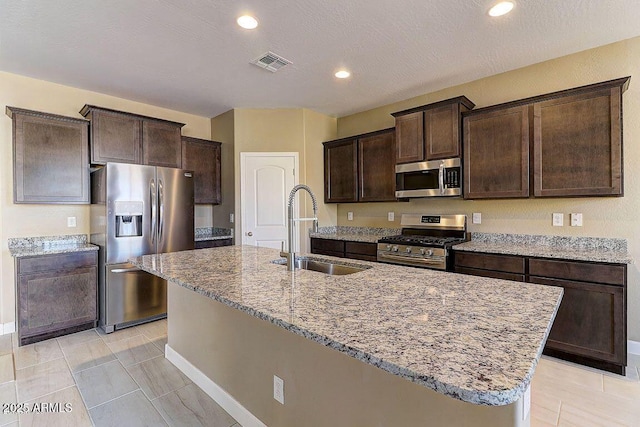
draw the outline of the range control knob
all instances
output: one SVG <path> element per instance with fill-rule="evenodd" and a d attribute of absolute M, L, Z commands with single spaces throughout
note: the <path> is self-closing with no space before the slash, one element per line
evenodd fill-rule
<path fill-rule="evenodd" d="M 422 255 L 431 256 L 433 255 L 433 250 L 431 249 L 421 249 L 421 253 Z"/>
<path fill-rule="evenodd" d="M 412 249 L 411 247 L 407 247 L 406 249 L 406 253 L 411 253 Z"/>
<path fill-rule="evenodd" d="M 389 251 L 391 250 L 392 246 L 393 245 L 387 244 L 386 246 L 386 250 Z"/>
<path fill-rule="evenodd" d="M 397 245 L 396 247 L 395 245 L 390 249 L 394 252 L 398 252 L 399 249 Z"/>

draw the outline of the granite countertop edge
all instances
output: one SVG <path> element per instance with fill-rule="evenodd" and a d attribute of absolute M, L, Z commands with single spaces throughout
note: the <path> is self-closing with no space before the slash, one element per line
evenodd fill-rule
<path fill-rule="evenodd" d="M 546 328 L 545 336 L 527 373 L 516 385 L 510 388 L 498 390 L 474 390 L 443 382 L 427 375 L 417 373 L 406 367 L 400 366 L 359 349 L 351 347 L 328 337 L 309 330 L 264 312 L 218 295 L 199 286 L 184 282 L 161 272 L 154 268 L 145 266 L 141 257 L 129 260 L 135 265 L 143 270 L 161 277 L 171 282 L 259 319 L 267 321 L 277 326 L 318 343 L 326 347 L 332 348 L 363 362 L 374 366 L 445 395 L 470 403 L 487 406 L 499 406 L 511 404 L 519 399 L 529 386 L 536 366 L 541 356 L 544 345 L 550 331 L 550 327 Z M 556 308 L 553 314 L 554 319 L 560 302 L 556 302 Z M 308 255 L 317 259 L 318 255 Z M 377 263 L 367 263 L 373 265 Z"/>
<path fill-rule="evenodd" d="M 453 246 L 453 251 L 470 252 L 480 252 L 498 254 L 524 256 L 555 259 L 598 262 L 621 264 L 634 264 L 633 260 L 626 252 L 622 252 L 602 250 L 576 249 L 559 246 L 533 245 L 521 245 L 510 243 L 499 243 L 479 242 L 472 240 L 467 242 L 461 243 Z"/>
<path fill-rule="evenodd" d="M 91 251 L 98 251 L 99 247 L 93 244 L 87 242 L 87 235 L 78 234 L 76 235 L 44 236 L 11 238 L 8 239 L 8 248 L 12 257 L 17 258 L 46 255 L 50 255 Z"/>
<path fill-rule="evenodd" d="M 228 239 L 232 239 L 232 235 L 216 235 L 214 236 L 196 236 L 194 241 L 198 242 L 199 241 L 223 240 Z"/>

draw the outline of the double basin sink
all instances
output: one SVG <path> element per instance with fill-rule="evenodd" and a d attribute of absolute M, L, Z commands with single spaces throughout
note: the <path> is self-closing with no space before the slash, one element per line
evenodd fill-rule
<path fill-rule="evenodd" d="M 301 256 L 303 257 L 296 257 L 294 267 L 296 269 L 301 269 L 319 272 L 331 275 L 346 275 L 356 273 L 371 268 L 370 266 L 351 264 L 336 262 L 330 262 L 326 260 L 316 259 L 309 257 Z M 286 259 L 279 259 L 271 262 L 277 264 L 286 266 Z"/>

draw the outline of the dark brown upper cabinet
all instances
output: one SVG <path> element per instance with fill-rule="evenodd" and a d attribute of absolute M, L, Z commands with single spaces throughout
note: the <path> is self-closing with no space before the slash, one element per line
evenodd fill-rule
<path fill-rule="evenodd" d="M 391 128 L 384 130 L 322 143 L 324 147 L 325 175 L 325 203 L 365 202 L 382 201 L 396 201 L 395 194 L 395 130 Z"/>
<path fill-rule="evenodd" d="M 498 109 L 475 115 L 465 116 L 463 121 L 464 133 L 464 171 L 463 175 L 464 183 L 464 197 L 469 199 L 529 197 L 529 125 L 528 108 L 524 105 L 509 108 Z"/>
<path fill-rule="evenodd" d="M 396 163 L 400 164 L 456 157 L 460 157 L 461 147 L 461 113 L 473 109 L 475 105 L 467 97 L 462 96 L 394 113 L 396 127 Z"/>
<path fill-rule="evenodd" d="M 221 204 L 221 143 L 219 142 L 182 136 L 182 168 L 194 171 L 194 193 L 195 203 L 200 204 Z"/>
<path fill-rule="evenodd" d="M 79 113 L 91 121 L 90 147 L 91 159 L 91 164 L 102 165 L 111 162 L 142 164 L 171 167 L 181 167 L 181 128 L 185 124 L 90 105 L 85 105 Z"/>
<path fill-rule="evenodd" d="M 89 121 L 6 106 L 6 113 L 12 120 L 13 142 L 14 203 L 75 204 L 89 204 L 89 174 L 88 135 Z"/>
<path fill-rule="evenodd" d="M 623 196 L 622 131 L 622 93 L 627 89 L 630 77 L 617 79 L 466 112 L 463 116 L 464 138 L 463 137 L 465 197 L 469 199 L 490 198 L 537 197 Z"/>

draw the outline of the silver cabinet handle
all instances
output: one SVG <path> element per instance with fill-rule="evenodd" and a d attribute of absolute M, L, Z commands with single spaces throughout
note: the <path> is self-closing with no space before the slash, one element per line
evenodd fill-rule
<path fill-rule="evenodd" d="M 133 272 L 142 271 L 141 269 L 135 267 L 131 268 L 122 268 L 109 270 L 113 273 L 124 273 Z"/>

